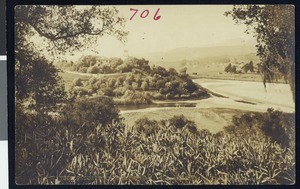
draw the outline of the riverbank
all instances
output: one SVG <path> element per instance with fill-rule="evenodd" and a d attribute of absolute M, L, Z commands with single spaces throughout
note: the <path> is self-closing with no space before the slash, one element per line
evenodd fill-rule
<path fill-rule="evenodd" d="M 208 74 L 203 73 L 201 74 L 196 75 L 190 74 L 190 77 L 193 79 L 207 79 L 224 80 L 243 81 L 258 82 L 264 83 L 261 75 L 256 73 L 247 73 L 237 74 L 227 73 L 225 72 L 221 74 L 220 73 Z M 277 81 L 272 82 L 275 83 L 281 83 L 285 84 L 286 82 L 283 80 L 285 79 L 280 79 Z"/>

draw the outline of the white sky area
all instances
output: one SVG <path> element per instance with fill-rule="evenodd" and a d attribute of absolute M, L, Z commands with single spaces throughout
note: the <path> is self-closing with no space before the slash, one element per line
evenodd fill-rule
<path fill-rule="evenodd" d="M 232 18 L 224 16 L 224 12 L 232 9 L 233 5 L 138 5 L 124 5 L 122 6 L 115 6 L 119 11 L 120 16 L 125 17 L 126 21 L 125 26 L 125 30 L 129 31 L 126 43 L 122 43 L 112 36 L 104 36 L 93 46 L 89 49 L 68 58 L 76 60 L 83 55 L 96 55 L 94 51 L 98 51 L 100 56 L 104 56 L 108 57 L 112 56 L 117 57 L 122 57 L 126 49 L 131 57 L 146 53 L 166 51 L 183 47 L 202 47 L 222 45 L 230 43 L 231 40 L 240 40 L 251 44 L 255 43 L 255 39 L 250 35 L 244 33 L 246 27 L 243 25 L 236 25 Z M 149 15 L 145 18 L 140 18 L 140 15 L 144 9 L 149 9 Z M 132 20 L 129 20 L 133 13 L 130 9 L 131 8 L 139 9 L 139 11 Z M 162 17 L 158 20 L 154 20 L 153 17 L 158 8 L 160 8 L 159 15 Z"/>

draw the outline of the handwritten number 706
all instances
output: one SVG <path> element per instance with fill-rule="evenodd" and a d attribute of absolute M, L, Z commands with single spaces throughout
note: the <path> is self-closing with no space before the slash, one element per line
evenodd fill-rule
<path fill-rule="evenodd" d="M 144 10 L 142 13 L 141 11 L 140 18 L 146 18 L 149 14 L 149 10 L 148 9 Z M 130 8 L 130 11 L 133 11 L 133 15 L 131 16 L 130 20 L 134 20 L 133 19 L 139 10 L 138 9 Z M 162 17 L 158 15 L 160 8 L 158 8 L 153 17 L 154 20 L 158 20 Z"/>

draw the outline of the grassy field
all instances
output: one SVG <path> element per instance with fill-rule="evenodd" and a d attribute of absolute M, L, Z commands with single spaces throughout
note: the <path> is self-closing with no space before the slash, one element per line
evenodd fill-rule
<path fill-rule="evenodd" d="M 159 108 L 149 109 L 147 111 L 121 112 L 123 118 L 125 118 L 124 122 L 130 126 L 134 125 L 135 121 L 143 117 L 147 117 L 152 120 L 156 120 L 158 121 L 164 119 L 168 119 L 176 115 L 184 115 L 188 119 L 195 122 L 197 126 L 197 129 L 207 129 L 212 133 L 216 133 L 222 130 L 224 126 L 230 125 L 233 115 L 240 115 L 246 111 L 237 110 L 231 109 L 216 108 L 210 109 L 190 108 L 176 107 L 177 108 L 171 107 L 173 108 Z"/>
<path fill-rule="evenodd" d="M 59 72 L 59 74 L 57 75 L 61 76 L 64 81 L 66 89 L 67 90 L 69 90 L 74 79 L 79 78 L 81 78 L 83 80 L 87 80 L 92 76 L 86 76 L 78 74 L 72 73 L 63 72 Z"/>

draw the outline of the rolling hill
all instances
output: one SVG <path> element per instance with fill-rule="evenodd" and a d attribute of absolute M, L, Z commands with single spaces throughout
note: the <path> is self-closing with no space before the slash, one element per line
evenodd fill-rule
<path fill-rule="evenodd" d="M 259 59 L 256 55 L 256 50 L 254 45 L 248 44 L 238 44 L 233 46 L 227 45 L 222 46 L 200 47 L 186 47 L 174 49 L 169 51 L 161 52 L 157 52 L 144 54 L 139 56 L 149 60 L 150 65 L 158 65 L 167 68 L 183 69 L 181 68 L 186 67 L 189 74 L 196 74 L 201 77 L 217 78 L 236 79 L 244 79 L 239 77 L 241 76 L 236 75 L 228 74 L 224 72 L 225 67 L 230 63 L 237 66 L 237 68 L 241 68 L 244 64 L 253 61 L 255 66 L 258 62 L 259 64 Z M 255 80 L 260 79 L 260 76 L 251 74 L 248 79 L 250 80 L 255 79 Z M 249 77 L 244 75 L 241 77 Z"/>

